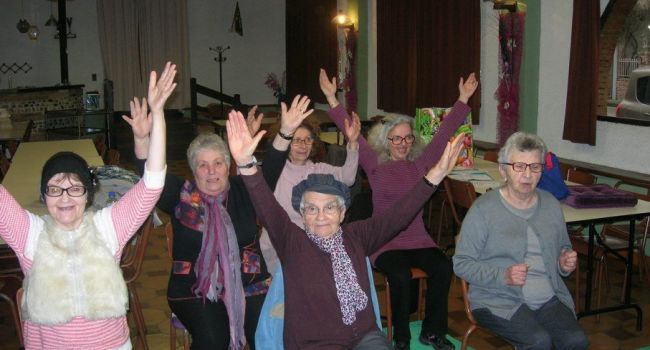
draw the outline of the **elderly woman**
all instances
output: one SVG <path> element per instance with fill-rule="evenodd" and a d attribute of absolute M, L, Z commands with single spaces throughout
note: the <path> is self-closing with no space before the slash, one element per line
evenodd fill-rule
<path fill-rule="evenodd" d="M 161 193 L 165 171 L 165 122 L 163 112 L 164 103 L 174 89 L 175 66 L 168 63 L 158 82 L 154 71 L 151 75 L 148 94 L 152 115 L 151 143 L 147 150 L 149 158 L 143 178 L 116 203 L 96 212 L 86 210 L 92 203 L 97 184 L 85 160 L 73 152 L 60 152 L 52 156 L 43 167 L 40 187 L 49 215 L 38 216 L 23 209 L 4 187 L 0 185 L 0 235 L 16 253 L 25 276 L 23 287 L 25 292 L 22 308 L 26 349 L 131 349 L 126 313 L 128 294 L 119 264 L 123 247 L 149 215 Z"/>
<path fill-rule="evenodd" d="M 572 250 L 560 204 L 549 192 L 536 189 L 543 167 L 543 156 L 546 152 L 546 146 L 539 136 L 518 132 L 508 139 L 499 153 L 500 172 L 505 181 L 505 185 L 478 198 L 465 217 L 453 260 L 455 273 L 470 284 L 469 299 L 474 317 L 479 324 L 508 341 L 518 349 L 587 349 L 587 340 L 575 317 L 573 301 L 561 277 L 569 275 L 577 266 L 577 253 Z"/>
<path fill-rule="evenodd" d="M 281 129 L 279 135 L 286 140 L 291 140 L 287 160 L 275 188 L 274 193 L 276 199 L 289 215 L 290 219 L 297 225 L 302 225 L 302 219 L 301 214 L 293 210 L 291 203 L 291 196 L 293 188 L 311 174 L 332 174 L 334 178 L 348 186 L 352 186 L 355 182 L 358 162 L 358 139 L 360 132 L 360 120 L 356 117 L 351 123 L 346 123 L 345 134 L 348 140 L 346 161 L 343 166 L 339 167 L 325 163 L 312 161 L 314 148 L 312 147 L 316 141 L 316 136 L 312 127 L 303 121 L 292 135 L 284 134 Z M 260 240 L 264 257 L 270 272 L 274 274 L 278 259 L 277 255 L 268 237 L 268 233 L 264 229 Z M 268 152 L 285 152 L 287 148 L 281 149 L 272 148 Z"/>
<path fill-rule="evenodd" d="M 451 112 L 445 119 L 431 143 L 422 150 L 413 132 L 413 118 L 399 117 L 388 117 L 371 129 L 368 142 L 362 136 L 359 140 L 359 162 L 368 177 L 372 192 L 373 215 L 390 213 L 390 209 L 440 159 L 446 144 L 465 119 L 470 109 L 467 103 L 479 84 L 472 72 L 466 82 L 461 78 L 458 86 L 460 95 Z M 409 317 L 411 301 L 411 267 L 418 267 L 427 273 L 426 309 L 419 340 L 423 343 L 432 345 L 435 349 L 453 349 L 453 345 L 445 338 L 448 329 L 447 318 L 448 305 L 447 301 L 452 272 L 451 262 L 431 238 L 425 228 L 421 210 L 398 235 L 384 245 L 371 256 L 376 267 L 386 273 L 390 286 L 395 345 L 396 349 L 408 349 L 410 345 Z M 329 80 L 324 70 L 320 70 L 320 86 L 331 108 L 329 112 L 330 117 L 341 130 L 349 115 L 336 99 L 336 79 Z"/>
<path fill-rule="evenodd" d="M 254 349 L 254 334 L 263 302 L 271 280 L 259 246 L 257 219 L 255 210 L 240 176 L 229 176 L 230 154 L 226 144 L 217 134 L 201 134 L 191 142 L 187 151 L 187 159 L 194 176 L 191 181 L 167 174 L 163 192 L 157 206 L 170 215 L 174 233 L 172 270 L 169 281 L 167 294 L 169 306 L 192 336 L 192 349 L 242 349 L 248 338 L 250 347 Z M 288 111 L 285 105 L 282 110 L 282 131 L 292 134 L 300 123 L 312 111 L 304 112 L 310 103 L 309 98 L 297 96 Z M 147 132 L 149 125 L 146 112 L 140 110 L 130 123 L 134 132 L 135 152 L 141 166 L 146 156 L 143 151 L 148 143 Z M 266 155 L 264 162 L 264 173 L 269 184 L 275 184 L 284 164 L 284 153 Z M 273 143 L 279 148 L 287 148 L 290 141 L 277 136 Z M 251 161 L 248 167 L 254 167 L 257 161 Z M 255 124 L 255 118 L 251 115 L 250 124 Z M 259 127 L 260 116 L 255 127 Z"/>
<path fill-rule="evenodd" d="M 301 213 L 303 222 L 301 226 L 294 224 L 285 211 L 278 203 L 255 167 L 242 169 L 243 179 L 262 223 L 267 228 L 282 265 L 285 287 L 284 343 L 286 349 L 337 348 L 354 349 L 392 349 L 391 345 L 377 326 L 369 300 L 370 290 L 365 256 L 372 254 L 406 226 L 452 168 L 462 145 L 462 135 L 447 146 L 440 161 L 403 196 L 390 209 L 392 215 L 377 215 L 367 220 L 341 225 L 350 201 L 349 188 L 328 174 L 312 174 L 292 189 L 292 208 Z M 232 112 L 227 123 L 229 145 L 234 159 L 239 166 L 250 164 L 253 151 L 261 138 L 261 133 L 251 138 L 241 114 Z"/>

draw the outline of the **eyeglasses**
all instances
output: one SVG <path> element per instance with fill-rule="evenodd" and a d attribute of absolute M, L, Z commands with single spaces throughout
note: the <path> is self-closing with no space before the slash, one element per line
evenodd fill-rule
<path fill-rule="evenodd" d="M 399 145 L 403 143 L 404 142 L 406 142 L 406 144 L 411 144 L 415 141 L 415 136 L 411 134 L 404 137 L 398 136 L 388 137 L 388 141 L 389 139 L 393 145 Z"/>
<path fill-rule="evenodd" d="M 57 197 L 61 196 L 65 192 L 71 197 L 79 197 L 83 196 L 86 192 L 86 186 L 72 186 L 67 188 L 63 188 L 56 186 L 47 186 L 46 189 L 45 194 L 50 197 Z"/>
<path fill-rule="evenodd" d="M 307 146 L 312 145 L 314 141 L 313 138 L 309 137 L 308 137 L 304 139 L 297 138 L 293 138 L 291 142 L 292 144 L 297 146 L 301 144 L 301 143 Z"/>
<path fill-rule="evenodd" d="M 326 205 L 321 209 L 316 206 L 312 205 L 305 205 L 303 209 L 302 210 L 303 214 L 307 216 L 317 216 L 321 211 L 326 215 L 334 215 L 338 211 L 340 210 L 340 206 L 336 203 L 330 203 Z"/>
<path fill-rule="evenodd" d="M 544 163 L 529 163 L 519 162 L 515 162 L 513 163 L 499 163 L 502 165 L 508 165 L 512 167 L 512 169 L 516 172 L 525 172 L 526 168 L 530 168 L 531 172 L 536 173 L 540 173 L 543 169 Z"/>

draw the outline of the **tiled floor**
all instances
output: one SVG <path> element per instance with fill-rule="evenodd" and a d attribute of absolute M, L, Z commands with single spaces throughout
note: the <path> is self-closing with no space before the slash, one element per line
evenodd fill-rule
<path fill-rule="evenodd" d="M 169 349 L 169 311 L 165 297 L 170 263 L 167 253 L 165 237 L 162 227 L 155 229 L 148 246 L 142 272 L 137 284 L 138 292 L 143 305 L 143 310 L 148 330 L 147 341 L 150 349 Z M 638 274 L 634 276 L 633 300 L 639 303 L 643 309 L 645 315 L 642 333 L 635 330 L 635 315 L 630 311 L 621 311 L 601 316 L 599 322 L 594 316 L 581 319 L 580 323 L 587 332 L 591 344 L 590 349 L 635 349 L 650 345 L 650 296 L 647 283 L 640 283 Z M 449 296 L 449 319 L 450 333 L 453 337 L 460 338 L 469 324 L 464 313 L 459 281 L 454 281 Z M 168 171 L 183 176 L 190 176 L 189 170 L 183 158 L 184 149 L 178 149 L 186 146 L 189 141 L 186 137 L 176 138 L 170 134 L 170 148 L 169 152 Z M 0 303 L 0 350 L 9 349 L 17 349 L 18 345 L 11 320 L 4 303 Z M 479 329 L 470 337 L 470 346 L 476 349 L 512 349 L 508 344 Z M 621 264 L 610 259 L 609 274 L 611 287 L 606 297 L 606 305 L 615 304 L 620 294 L 623 268 Z M 120 150 L 123 155 L 122 159 L 128 161 L 131 157 L 125 156 L 129 151 L 128 136 L 117 133 L 123 142 Z M 179 125 L 170 124 L 169 130 L 175 130 L 191 128 L 187 123 L 179 122 Z M 450 240 L 449 236 L 443 235 L 443 246 Z M 566 282 L 571 290 L 574 282 L 572 278 Z M 136 349 L 141 348 L 134 337 L 133 342 Z M 136 334 L 132 327 L 132 335 Z M 382 294 L 380 289 L 380 300 Z"/>

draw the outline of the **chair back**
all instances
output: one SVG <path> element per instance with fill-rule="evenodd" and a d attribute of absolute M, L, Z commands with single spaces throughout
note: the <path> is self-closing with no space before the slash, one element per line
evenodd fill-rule
<path fill-rule="evenodd" d="M 153 216 L 150 214 L 142 225 L 127 243 L 122 254 L 121 265 L 125 281 L 127 284 L 136 280 L 140 273 L 146 249 L 151 232 L 153 228 Z"/>
<path fill-rule="evenodd" d="M 18 310 L 18 314 L 21 325 L 21 329 L 23 324 L 22 311 L 22 301 L 24 293 L 24 289 L 22 287 L 18 289 L 16 293 L 16 303 Z"/>
<path fill-rule="evenodd" d="M 11 165 L 11 162 L 6 157 L 4 152 L 0 151 L 0 174 L 2 175 L 0 178 L 0 182 L 6 175 Z"/>
<path fill-rule="evenodd" d="M 589 173 L 573 168 L 569 168 L 567 174 L 567 179 L 568 181 L 576 183 L 587 186 L 592 185 L 596 183 L 596 177 Z"/>
<path fill-rule="evenodd" d="M 496 163 L 498 163 L 498 152 L 496 151 L 486 151 L 483 156 L 484 160 Z"/>
<path fill-rule="evenodd" d="M 94 138 L 93 142 L 97 150 L 100 157 L 105 157 L 107 149 L 106 142 L 106 138 L 105 134 L 99 134 Z"/>
<path fill-rule="evenodd" d="M 447 177 L 443 182 L 448 203 L 454 220 L 459 229 L 462 223 L 462 219 L 457 210 L 458 207 L 466 209 L 470 208 L 476 199 L 476 192 L 474 187 L 471 182 L 463 181 Z"/>
<path fill-rule="evenodd" d="M 173 246 L 173 235 L 174 237 L 173 227 L 170 220 L 165 226 L 164 229 L 166 237 L 167 248 L 169 257 L 172 258 Z"/>
<path fill-rule="evenodd" d="M 116 165 L 116 166 L 120 164 L 120 153 L 118 150 L 114 149 L 109 149 L 106 153 L 105 162 L 106 164 L 111 165 Z"/>

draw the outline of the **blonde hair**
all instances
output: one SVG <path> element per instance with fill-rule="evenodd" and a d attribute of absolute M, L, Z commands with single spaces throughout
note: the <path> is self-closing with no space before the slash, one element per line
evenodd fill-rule
<path fill-rule="evenodd" d="M 391 160 L 389 149 L 389 144 L 388 135 L 393 128 L 401 124 L 408 124 L 413 132 L 415 130 L 414 125 L 414 118 L 396 115 L 394 116 L 386 116 L 375 123 L 368 133 L 368 142 L 375 151 L 380 163 L 386 162 Z M 412 161 L 418 157 L 422 152 L 425 145 L 423 145 L 419 137 L 416 136 L 409 153 L 406 158 Z"/>

